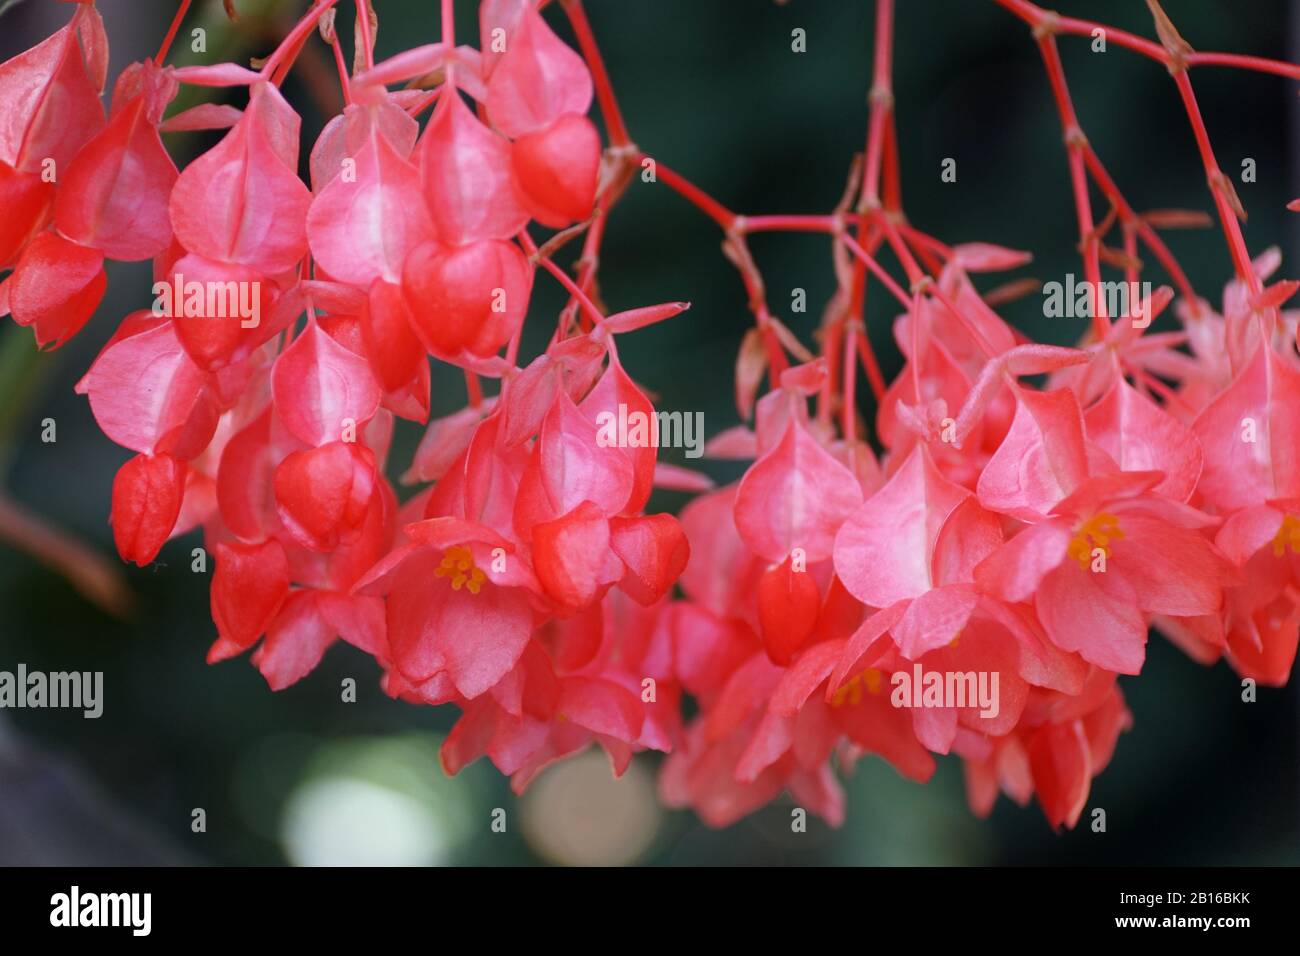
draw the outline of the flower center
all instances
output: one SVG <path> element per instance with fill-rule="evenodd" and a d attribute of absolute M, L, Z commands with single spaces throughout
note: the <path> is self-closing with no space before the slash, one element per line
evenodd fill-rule
<path fill-rule="evenodd" d="M 1291 514 L 1286 514 L 1278 531 L 1273 540 L 1273 552 L 1275 556 L 1281 557 L 1289 546 L 1291 552 L 1300 554 L 1300 519 Z"/>
<path fill-rule="evenodd" d="M 1078 561 L 1083 570 L 1088 570 L 1093 559 L 1095 550 L 1100 549 L 1107 559 L 1111 558 L 1110 541 L 1125 538 L 1118 518 L 1106 512 L 1099 512 L 1086 520 L 1076 528 L 1075 533 L 1070 542 L 1067 553 Z"/>
<path fill-rule="evenodd" d="M 460 590 L 464 585 L 471 594 L 478 594 L 486 577 L 485 573 L 475 565 L 472 555 L 467 547 L 457 546 L 447 549 L 439 566 L 435 571 L 435 576 L 441 578 L 450 577 L 452 590 Z"/>
<path fill-rule="evenodd" d="M 883 673 L 875 668 L 869 668 L 845 683 L 835 693 L 831 702 L 831 706 L 838 707 L 848 704 L 856 705 L 861 702 L 864 684 L 868 693 L 874 695 L 880 692 L 883 680 Z"/>

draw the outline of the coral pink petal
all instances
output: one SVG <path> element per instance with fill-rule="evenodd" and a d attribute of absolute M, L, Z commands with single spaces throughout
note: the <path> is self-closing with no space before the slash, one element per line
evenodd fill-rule
<path fill-rule="evenodd" d="M 141 453 L 165 452 L 185 459 L 199 454 L 211 438 L 217 426 L 218 409 L 207 385 L 207 377 L 189 358 L 177 337 L 172 323 L 163 321 L 140 333 L 126 337 L 109 345 L 94 363 L 79 390 L 88 395 L 92 413 L 103 432 L 116 443 Z"/>
<path fill-rule="evenodd" d="M 1085 659 L 1101 667 L 1123 674 L 1136 674 L 1140 672 L 1145 656 L 1147 624 L 1137 606 L 1138 596 L 1114 571 L 1099 573 L 1082 569 L 1071 560 L 1044 576 L 1036 595 L 1035 605 L 1044 628 L 1057 647 L 1067 651 L 1076 651 Z"/>
<path fill-rule="evenodd" d="M 314 670 L 328 648 L 336 638 L 335 632 L 321 611 L 318 592 L 307 589 L 293 592 L 269 628 L 264 641 L 253 654 L 252 659 L 273 691 L 279 691 L 297 682 Z"/>
<path fill-rule="evenodd" d="M 832 673 L 844 649 L 844 641 L 825 641 L 806 649 L 792 667 L 788 669 L 772 696 L 770 708 L 772 713 L 791 717 L 798 712 L 813 693 Z"/>
<path fill-rule="evenodd" d="M 1055 828 L 1074 826 L 1083 810 L 1089 793 L 1092 771 L 1088 744 L 1081 724 L 1075 720 L 1065 724 L 1044 726 L 1030 738 L 1029 755 L 1034 785 L 1039 801 L 1050 824 Z"/>
<path fill-rule="evenodd" d="M 360 148 L 352 156 L 353 165 L 346 175 L 335 176 L 313 200 L 305 223 L 312 254 L 324 269 L 340 281 L 366 287 L 377 278 L 394 284 L 400 280 L 403 264 L 410 249 L 434 238 L 432 223 L 424 203 L 412 200 L 420 194 L 419 170 L 399 154 L 373 125 Z"/>
<path fill-rule="evenodd" d="M 494 65 L 487 86 L 487 109 L 494 125 L 508 136 L 515 138 L 546 127 L 565 113 L 585 114 L 590 106 L 593 94 L 592 79 L 581 56 L 562 42 L 550 28 L 537 10 L 531 6 L 526 9 L 509 38 L 506 50 Z"/>
<path fill-rule="evenodd" d="M 1206 454 L 1199 492 L 1215 507 L 1227 512 L 1269 499 L 1300 496 L 1300 373 L 1283 361 L 1272 349 L 1261 345 L 1233 383 L 1203 410 L 1192 426 Z"/>
<path fill-rule="evenodd" d="M 1056 518 L 1027 526 L 984 560 L 975 569 L 974 576 L 977 583 L 990 593 L 1010 602 L 1019 602 L 1031 599 L 1044 577 L 1064 560 L 1073 533 L 1066 519 Z"/>
<path fill-rule="evenodd" d="M 741 481 L 735 501 L 735 524 L 747 546 L 770 562 L 780 562 L 796 548 L 802 549 L 808 563 L 830 557 L 839 526 L 862 502 L 861 488 L 851 472 L 819 444 L 803 425 L 791 418 L 780 442 L 759 459 Z"/>
<path fill-rule="evenodd" d="M 1155 489 L 1158 493 L 1179 501 L 1188 501 L 1203 468 L 1200 444 L 1193 432 L 1117 376 L 1111 389 L 1084 414 L 1089 438 L 1111 456 L 1124 471 L 1162 471 L 1164 476 Z"/>
<path fill-rule="evenodd" d="M 976 605 L 978 597 L 974 589 L 963 585 L 951 585 L 932 589 L 911 601 L 906 612 L 891 631 L 904 657 L 914 661 L 929 651 L 950 645 L 960 634 Z"/>
<path fill-rule="evenodd" d="M 62 234 L 75 241 L 98 249 L 108 258 L 131 261 L 151 258 L 165 251 L 173 238 L 168 208 L 170 194 L 179 174 L 163 146 L 156 127 L 147 121 L 145 97 L 140 95 L 114 115 L 105 129 L 84 146 L 62 176 L 55 206 L 55 223 Z"/>
<path fill-rule="evenodd" d="M 888 482 L 846 520 L 836 536 L 834 550 L 835 570 L 847 589 L 866 605 L 883 608 L 903 599 L 917 597 L 932 586 L 931 558 L 937 537 L 947 517 L 971 493 L 945 479 L 936 468 L 924 446 L 918 445 Z"/>
<path fill-rule="evenodd" d="M 977 489 L 980 501 L 986 508 L 1031 521 L 1049 513 L 1058 502 L 1075 490 L 1088 474 L 1082 416 L 1074 393 L 1065 388 L 1052 392 L 1040 393 L 1022 389 L 1018 394 L 1017 411 L 1010 430 L 980 476 Z"/>
<path fill-rule="evenodd" d="M 485 126 L 472 114 L 459 95 L 450 89 L 447 95 L 441 96 L 420 144 L 420 167 L 425 197 L 438 239 L 444 243 L 461 244 L 484 239 L 509 239 L 517 233 L 529 219 L 513 184 L 509 142 Z"/>
<path fill-rule="evenodd" d="M 170 216 L 177 240 L 190 252 L 216 260 L 242 264 L 270 276 L 293 268 L 308 250 L 306 219 L 312 197 L 289 161 L 291 151 L 296 163 L 297 116 L 285 117 L 283 99 L 267 84 L 257 85 L 245 115 L 217 145 L 183 169 L 170 196 Z M 291 133 L 295 147 L 286 145 Z"/>
<path fill-rule="evenodd" d="M 362 427 L 377 411 L 382 394 L 366 359 L 350 350 L 321 329 L 318 323 L 310 322 L 305 330 L 276 360 L 272 374 L 272 384 L 276 411 L 292 434 L 310 446 L 341 440 L 354 440 Z"/>

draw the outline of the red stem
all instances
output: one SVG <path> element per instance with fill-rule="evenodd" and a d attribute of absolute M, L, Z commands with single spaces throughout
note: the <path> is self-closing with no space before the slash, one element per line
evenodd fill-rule
<path fill-rule="evenodd" d="M 762 232 L 832 232 L 841 225 L 839 217 L 832 215 L 765 215 L 736 217 L 735 224 L 736 230 L 746 234 Z"/>
<path fill-rule="evenodd" d="M 1169 53 L 1159 44 L 1129 32 L 1089 20 L 1063 16 L 1024 0 L 993 0 L 998 4 L 1033 27 L 1048 29 L 1052 32 L 1092 38 L 1094 30 L 1102 30 L 1107 40 L 1167 66 L 1171 65 Z M 1187 66 L 1208 65 L 1235 67 L 1300 79 L 1300 65 L 1258 57 L 1216 52 L 1190 52 L 1182 60 Z"/>
<path fill-rule="evenodd" d="M 857 441 L 856 416 L 856 387 L 855 342 L 858 327 L 856 323 L 848 322 L 845 328 L 845 340 L 843 352 L 843 399 L 841 411 L 842 418 L 841 427 L 842 435 L 851 444 Z"/>
<path fill-rule="evenodd" d="M 350 82 L 340 43 L 335 33 L 331 46 L 345 104 L 349 106 L 352 102 Z"/>
<path fill-rule="evenodd" d="M 877 277 L 886 288 L 900 303 L 905 308 L 911 308 L 911 298 L 884 269 L 875 258 L 868 253 L 854 238 L 846 233 L 839 237 L 840 241 L 857 257 L 859 261 Z"/>
<path fill-rule="evenodd" d="M 546 256 L 536 256 L 536 260 L 539 265 L 559 281 L 562 286 L 577 300 L 581 307 L 587 311 L 594 323 L 599 324 L 604 321 L 604 316 L 584 291 L 558 266 Z M 521 233 L 525 247 L 531 256 L 535 256 L 537 249 L 535 244 L 526 233 Z"/>
<path fill-rule="evenodd" d="M 336 4 L 339 0 L 317 0 L 317 2 L 282 40 L 277 47 L 264 63 L 260 71 L 264 78 L 274 79 L 282 61 L 286 72 L 309 35 L 316 25 L 322 15 Z"/>
<path fill-rule="evenodd" d="M 684 197 L 712 219 L 726 232 L 730 233 L 737 222 L 737 215 L 684 178 L 661 163 L 650 158 L 655 163 L 656 177 Z M 638 161 L 643 161 L 648 158 L 645 154 L 638 154 Z"/>
<path fill-rule="evenodd" d="M 618 147 L 627 146 L 631 142 L 605 65 L 581 0 L 563 0 L 562 4 L 592 76 L 596 96 L 607 127 L 611 145 Z"/>
<path fill-rule="evenodd" d="M 369 9 L 369 0 L 356 0 L 360 37 L 360 41 L 362 45 L 364 61 L 366 69 L 373 68 L 374 64 Z"/>
<path fill-rule="evenodd" d="M 1219 180 L 1223 176 L 1213 152 L 1205 125 L 1193 92 L 1188 74 L 1185 70 L 1177 70 L 1174 74 L 1174 79 L 1189 119 L 1234 265 L 1239 278 L 1255 295 L 1262 289 L 1258 278 L 1254 273 L 1236 213 L 1227 199 L 1224 188 Z"/>
<path fill-rule="evenodd" d="M 1179 290 L 1179 294 L 1185 298 L 1193 308 L 1197 307 L 1198 298 L 1189 280 L 1169 249 L 1153 228 L 1138 216 L 1122 194 L 1091 146 L 1085 146 L 1084 153 L 1085 162 L 1092 179 L 1118 210 L 1121 221 L 1132 224 L 1140 238 L 1152 251 Z"/>
<path fill-rule="evenodd" d="M 181 23 L 191 4 L 192 0 L 181 0 L 177 10 L 172 20 L 168 31 L 164 38 L 154 59 L 155 64 L 161 66 L 179 29 Z"/>
<path fill-rule="evenodd" d="M 883 151 L 888 118 L 892 112 L 893 96 L 891 79 L 894 0 L 877 0 L 875 26 L 873 82 L 870 94 L 870 107 L 863 182 L 863 208 L 874 208 L 879 205 L 879 190 Z"/>
<path fill-rule="evenodd" d="M 1099 250 L 1088 187 L 1088 179 L 1084 151 L 1086 140 L 1082 131 L 1071 99 L 1055 39 L 1050 31 L 1039 32 L 1037 40 L 1056 102 L 1067 148 L 1068 162 L 1077 218 L 1080 249 L 1084 262 L 1085 279 L 1094 291 L 1092 320 L 1094 333 L 1099 340 L 1104 338 L 1110 326 L 1103 298 L 1099 293 L 1101 279 Z"/>
<path fill-rule="evenodd" d="M 441 0 L 440 10 L 442 37 L 443 42 L 449 51 L 454 51 L 455 45 L 454 0 Z"/>
<path fill-rule="evenodd" d="M 878 404 L 882 401 L 887 388 L 868 336 L 864 333 L 856 337 L 858 347 L 859 357 Z"/>

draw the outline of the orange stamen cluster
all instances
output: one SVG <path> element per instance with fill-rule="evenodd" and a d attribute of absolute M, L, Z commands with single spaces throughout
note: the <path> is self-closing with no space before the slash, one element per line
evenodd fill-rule
<path fill-rule="evenodd" d="M 435 576 L 441 578 L 450 577 L 453 590 L 459 590 L 465 586 L 471 594 L 478 594 L 486 577 L 485 573 L 477 567 L 468 548 L 460 546 L 447 549 L 439 566 L 435 571 Z"/>
<path fill-rule="evenodd" d="M 1280 527 L 1272 542 L 1274 555 L 1280 557 L 1284 555 L 1288 547 L 1294 553 L 1300 554 L 1300 519 L 1291 514 L 1286 514 Z"/>
<path fill-rule="evenodd" d="M 843 684 L 835 693 L 831 702 L 831 706 L 838 707 L 848 704 L 856 705 L 861 702 L 864 685 L 869 694 L 875 695 L 880 692 L 883 682 L 883 674 L 879 669 L 869 668 Z"/>
<path fill-rule="evenodd" d="M 1099 512 L 1086 520 L 1076 528 L 1067 550 L 1068 555 L 1077 560 L 1084 571 L 1089 570 L 1096 549 L 1100 549 L 1108 560 L 1111 556 L 1110 541 L 1123 539 L 1124 535 L 1117 516 L 1104 512 Z"/>

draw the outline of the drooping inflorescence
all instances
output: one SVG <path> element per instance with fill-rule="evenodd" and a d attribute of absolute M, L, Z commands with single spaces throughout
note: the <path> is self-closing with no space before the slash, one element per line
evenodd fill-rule
<path fill-rule="evenodd" d="M 213 663 L 247 652 L 276 691 L 305 677 L 339 638 L 375 657 L 390 696 L 462 711 L 441 753 L 449 773 L 485 755 L 522 790 L 547 764 L 598 743 L 620 773 L 637 751 L 662 751 L 661 798 L 724 826 L 784 793 L 836 825 L 846 813 L 838 776 L 871 754 L 918 782 L 930 778 L 938 754 L 962 759 L 972 808 L 985 815 L 1001 791 L 1022 804 L 1036 796 L 1052 826 L 1074 826 L 1130 718 L 1116 678 L 1141 673 L 1151 627 L 1205 664 L 1223 657 L 1244 677 L 1271 686 L 1288 681 L 1300 632 L 1300 367 L 1290 281 L 1266 284 L 1280 256 L 1248 254 L 1232 183 L 1219 171 L 1188 75 L 1193 66 L 1239 66 L 1300 79 L 1291 64 L 1193 50 L 1151 0 L 1158 42 L 1106 28 L 1110 41 L 1166 66 L 1186 107 L 1234 269 L 1219 311 L 1199 296 L 1156 231 L 1186 216 L 1137 214 L 1088 142 L 1071 102 L 1056 39 L 1104 29 L 1018 0 L 994 1 L 1033 30 L 1060 116 L 1078 221 L 1087 334 L 1074 348 L 1036 344 L 1002 320 L 968 275 L 1022 266 L 1029 255 L 981 242 L 947 245 L 903 217 L 892 83 L 894 0 L 876 0 L 874 68 L 865 146 L 840 205 L 826 215 L 739 215 L 635 146 L 580 0 L 482 0 L 479 48 L 457 44 L 448 0 L 440 39 L 374 62 L 375 11 L 357 0 L 355 67 L 348 70 L 334 26 L 337 0 L 315 0 L 275 50 L 254 64 L 165 65 L 166 53 L 190 5 L 184 0 L 157 56 L 124 69 L 104 109 L 109 41 L 93 3 L 75 2 L 67 26 L 0 68 L 0 307 L 45 346 L 61 346 L 93 316 L 106 290 L 105 261 L 153 260 L 154 303 L 126 316 L 78 385 L 106 436 L 135 453 L 114 479 L 110 521 L 122 559 L 145 566 L 170 539 L 201 529 L 212 569 Z M 703 474 L 658 463 L 655 431 L 665 420 L 618 360 L 622 336 L 685 311 L 686 302 L 606 310 L 596 288 L 606 218 L 637 178 L 673 189 L 717 224 L 755 315 L 735 362 L 738 426 L 713 435 L 707 454 L 752 462 L 737 483 L 718 489 Z M 828 237 L 837 285 L 811 350 L 771 312 L 748 237 L 778 230 Z M 332 49 L 345 105 L 324 127 L 299 178 L 300 118 L 279 87 L 315 34 Z M 522 362 L 520 339 L 538 269 L 569 295 L 543 353 Z M 468 401 L 461 411 L 430 421 L 430 359 L 464 369 Z M 424 488 L 399 502 L 387 458 L 398 419 L 428 426 L 402 481 Z M 1138 247 L 1147 247 L 1173 284 L 1118 302 L 1103 295 L 1103 266 L 1140 289 Z M 178 171 L 159 133 L 224 129 L 221 140 Z M 904 363 L 885 381 L 864 328 L 886 310 Z M 182 85 L 246 89 L 243 108 L 204 104 L 167 115 Z M 678 516 L 645 513 L 655 486 L 699 493 Z M 871 429 L 858 412 L 859 367 L 876 401 Z M 547 6 L 561 8 L 580 49 L 556 36 Z M 554 256 L 578 238 L 582 248 L 571 275 Z M 1168 308 L 1179 328 L 1150 331 Z M 1110 208 L 1094 219 L 1092 185 Z M 598 100 L 606 139 L 587 114 Z M 879 262 L 888 249 L 903 278 Z"/>

